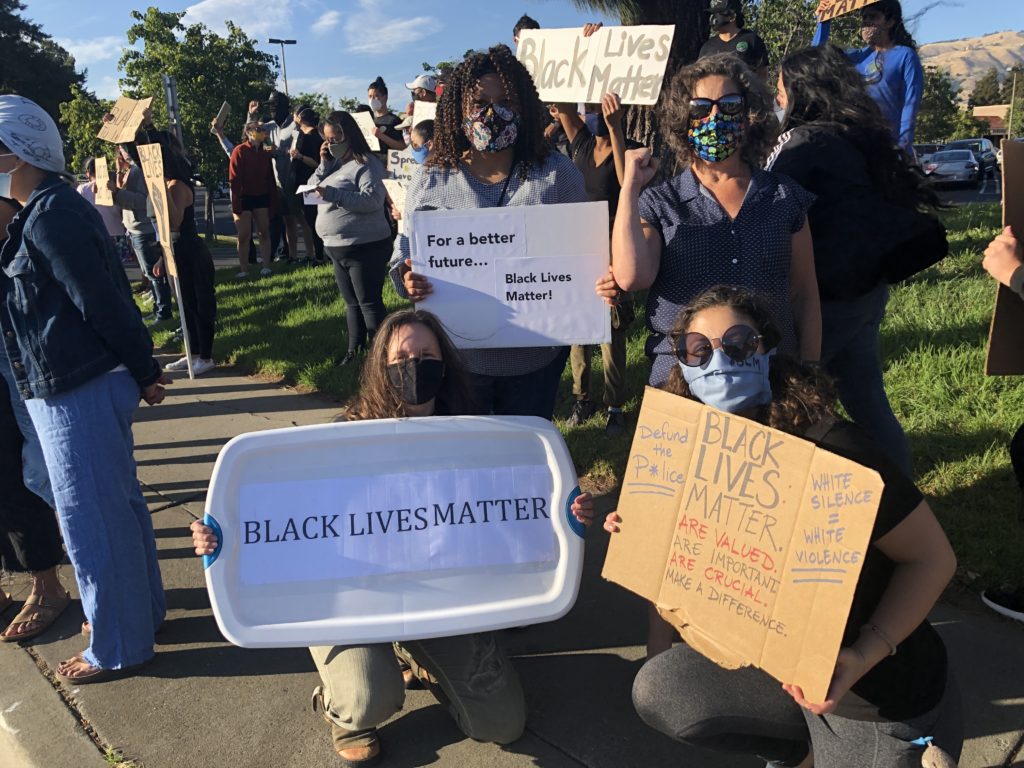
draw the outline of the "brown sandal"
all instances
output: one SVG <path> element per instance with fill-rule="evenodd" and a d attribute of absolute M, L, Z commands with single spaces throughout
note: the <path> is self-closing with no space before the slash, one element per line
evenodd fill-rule
<path fill-rule="evenodd" d="M 36 625 L 33 629 L 12 635 L 0 634 L 0 642 L 13 642 L 26 640 L 34 638 L 41 634 L 49 628 L 70 603 L 71 599 L 69 593 L 65 592 L 63 596 L 57 597 L 45 595 L 31 595 L 26 599 L 22 608 L 7 627 L 19 624 L 32 624 Z"/>
<path fill-rule="evenodd" d="M 152 658 L 142 663 L 117 669 L 108 669 L 95 666 L 85 660 L 82 652 L 59 664 L 56 674 L 65 683 L 75 685 L 98 683 L 130 676 L 150 662 Z M 68 663 L 80 663 L 88 666 L 90 671 L 72 677 L 61 671 L 61 667 Z"/>

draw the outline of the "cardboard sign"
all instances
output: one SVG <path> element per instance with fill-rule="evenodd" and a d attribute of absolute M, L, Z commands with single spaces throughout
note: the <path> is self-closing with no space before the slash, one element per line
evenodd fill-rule
<path fill-rule="evenodd" d="M 399 234 L 405 234 L 405 225 L 406 189 L 405 182 L 394 179 L 384 179 L 383 183 L 387 191 L 392 203 L 401 215 L 397 222 Z"/>
<path fill-rule="evenodd" d="M 421 122 L 429 120 L 432 121 L 436 119 L 437 102 L 414 101 L 414 106 L 412 126 L 413 127 Z"/>
<path fill-rule="evenodd" d="M 381 144 L 375 133 L 377 127 L 370 112 L 352 112 L 351 115 L 360 129 L 368 144 L 371 151 L 377 152 L 381 150 Z"/>
<path fill-rule="evenodd" d="M 832 676 L 883 487 L 878 473 L 818 448 L 813 443 L 663 391 L 646 388 L 620 497 L 621 532 L 612 536 L 602 575 L 654 602 L 692 647 L 726 667 L 755 665 L 782 682 L 800 685 L 808 701 L 823 702 Z"/>
<path fill-rule="evenodd" d="M 413 270 L 429 278 L 434 291 L 418 306 L 437 315 L 458 348 L 500 348 L 605 343 L 610 341 L 610 308 L 595 294 L 595 282 L 609 270 L 608 208 L 605 202 L 587 203 L 501 207 L 465 210 L 406 211 L 411 234 Z"/>
<path fill-rule="evenodd" d="M 387 169 L 390 175 L 394 179 L 399 180 L 407 183 L 411 181 L 418 166 L 411 153 L 411 147 L 407 147 L 406 149 L 402 150 L 389 149 L 387 153 Z"/>
<path fill-rule="evenodd" d="M 113 193 L 107 186 L 111 178 L 109 171 L 106 157 L 97 157 L 95 160 L 95 182 L 96 188 L 95 201 L 96 205 L 109 206 L 114 206 Z"/>
<path fill-rule="evenodd" d="M 816 15 L 819 22 L 823 22 L 828 21 L 839 16 L 845 15 L 879 1 L 877 0 L 821 0 L 816 11 Z"/>
<path fill-rule="evenodd" d="M 222 104 L 213 122 L 222 130 L 230 114 L 231 109 L 229 103 L 225 101 Z"/>
<path fill-rule="evenodd" d="M 987 375 L 1024 375 L 1024 300 L 1008 288 L 998 284 L 996 302 L 990 328 L 985 371 Z M 1018 239 L 1024 239 L 1024 142 L 1002 140 L 1003 160 L 1002 172 L 1003 186 L 1003 227 L 1010 226 Z"/>
<path fill-rule="evenodd" d="M 139 144 L 138 150 L 151 205 L 157 224 L 157 234 L 163 251 L 167 274 L 173 277 L 177 277 L 170 226 L 166 183 L 164 177 L 161 148 L 159 144 Z"/>
<path fill-rule="evenodd" d="M 352 422 L 257 432 L 234 438 L 220 452 L 209 487 L 205 521 L 219 533 L 220 550 L 205 559 L 206 579 L 217 624 L 230 641 L 248 647 L 344 645 L 455 635 L 551 620 L 564 614 L 574 603 L 582 567 L 583 529 L 567 507 L 578 492 L 576 473 L 561 435 L 553 423 L 534 417 L 426 417 Z"/>
<path fill-rule="evenodd" d="M 623 104 L 653 105 L 658 101 L 672 44 L 675 25 L 640 25 L 616 27 L 603 27 L 590 37 L 584 37 L 580 28 L 562 29 L 522 30 L 516 55 L 531 74 L 541 99 L 546 102 L 598 103 L 605 93 L 617 92 Z"/>
<path fill-rule="evenodd" d="M 109 122 L 105 122 L 96 137 L 112 143 L 126 143 L 133 142 L 137 131 L 144 121 L 144 113 L 150 106 L 153 101 L 152 97 L 140 100 L 134 100 L 123 96 L 118 98 L 111 111 L 114 119 Z"/>

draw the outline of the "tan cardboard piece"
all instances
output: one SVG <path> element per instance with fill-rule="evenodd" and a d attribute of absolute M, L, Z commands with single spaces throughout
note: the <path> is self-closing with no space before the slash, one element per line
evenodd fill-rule
<path fill-rule="evenodd" d="M 229 103 L 225 101 L 222 104 L 217 114 L 214 119 L 214 123 L 220 128 L 223 129 L 230 114 L 231 109 Z"/>
<path fill-rule="evenodd" d="M 860 9 L 879 1 L 877 0 L 821 0 L 817 9 L 816 14 L 819 22 L 824 22 Z"/>
<path fill-rule="evenodd" d="M 106 157 L 97 157 L 95 160 L 95 182 L 96 188 L 95 201 L 97 205 L 108 206 L 114 206 L 113 194 L 107 185 L 111 178 Z"/>
<path fill-rule="evenodd" d="M 646 388 L 617 509 L 622 518 L 621 531 L 612 536 L 602 575 L 653 602 L 693 648 L 725 667 L 757 666 L 782 682 L 800 685 L 808 701 L 825 701 L 884 484 L 877 472 L 823 450 L 803 439 L 657 389 Z"/>
<path fill-rule="evenodd" d="M 104 123 L 97 135 L 100 139 L 113 143 L 124 143 L 133 142 L 137 131 L 144 121 L 144 113 L 150 106 L 153 101 L 152 97 L 140 100 L 135 100 L 122 96 L 117 99 L 111 111 L 114 120 Z"/>
<path fill-rule="evenodd" d="M 177 278 L 177 273 L 172 244 L 167 195 L 167 188 L 164 176 L 161 148 L 158 144 L 138 145 L 138 150 L 150 200 L 157 223 L 158 237 L 163 250 L 167 274 Z"/>
<path fill-rule="evenodd" d="M 1024 375 L 1024 300 L 1008 288 L 1000 284 L 997 288 L 996 303 L 990 327 L 985 371 L 987 375 Z M 1024 240 L 1024 143 L 1004 140 L 1002 144 L 1003 158 L 1002 178 L 1003 182 L 1003 227 L 1010 226 L 1018 240 Z"/>

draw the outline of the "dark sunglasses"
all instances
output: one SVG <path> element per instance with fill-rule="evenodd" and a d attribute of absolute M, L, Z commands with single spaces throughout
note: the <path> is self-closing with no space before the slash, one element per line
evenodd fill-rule
<path fill-rule="evenodd" d="M 727 94 L 716 100 L 705 98 L 691 98 L 689 102 L 689 114 L 692 119 L 703 119 L 710 115 L 713 107 L 717 106 L 720 113 L 729 116 L 735 116 L 741 114 L 745 107 L 745 98 L 740 94 Z"/>
<path fill-rule="evenodd" d="M 701 333 L 691 332 L 684 335 L 681 339 L 683 343 L 682 349 L 676 348 L 677 358 L 686 366 L 695 367 L 706 365 L 712 357 L 716 340 L 729 358 L 738 363 L 745 362 L 755 354 L 763 337 L 749 326 L 740 324 L 730 327 L 719 339 L 710 339 Z"/>

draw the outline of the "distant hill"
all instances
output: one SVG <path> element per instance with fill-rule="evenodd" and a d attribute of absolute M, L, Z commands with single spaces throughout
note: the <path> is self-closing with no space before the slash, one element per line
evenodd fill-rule
<path fill-rule="evenodd" d="M 996 67 L 1001 76 L 1012 66 L 1024 63 L 1024 31 L 1003 31 L 977 37 L 922 45 L 918 51 L 924 66 L 935 66 L 948 70 L 961 87 L 960 99 L 965 102 L 976 81 L 992 67 Z M 1024 85 L 1018 77 L 1019 87 Z"/>

